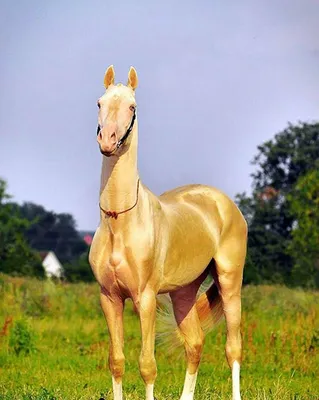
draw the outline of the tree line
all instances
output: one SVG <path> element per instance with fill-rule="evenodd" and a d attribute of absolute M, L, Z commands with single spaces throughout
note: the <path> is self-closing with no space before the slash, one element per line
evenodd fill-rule
<path fill-rule="evenodd" d="M 65 213 L 55 213 L 51 211 L 47 211 L 44 207 L 30 202 L 26 202 L 21 205 L 11 201 L 11 197 L 7 192 L 7 183 L 2 179 L 0 179 L 0 272 L 15 275 L 26 275 L 44 278 L 45 274 L 40 255 L 40 252 L 53 251 L 57 256 L 63 267 L 63 278 L 72 281 L 84 280 L 89 281 L 93 280 L 93 276 L 88 261 L 88 246 L 80 235 L 76 228 L 76 223 L 72 215 Z"/>
<path fill-rule="evenodd" d="M 256 169 L 252 176 L 252 189 L 250 194 L 244 193 L 236 195 L 236 202 L 246 219 L 249 228 L 247 261 L 244 272 L 244 284 L 276 283 L 313 288 L 319 288 L 319 123 L 301 123 L 294 125 L 289 124 L 287 128 L 275 135 L 273 139 L 258 146 L 257 153 L 252 162 Z M 5 181 L 0 179 L 0 272 L 44 277 L 44 272 L 39 255 L 39 251 L 53 250 L 63 264 L 65 280 L 74 281 L 82 280 L 87 281 L 94 280 L 87 258 L 89 248 L 76 229 L 76 224 L 72 215 L 63 213 L 59 214 L 45 210 L 42 206 L 31 203 L 17 204 L 13 202 L 7 192 Z"/>
<path fill-rule="evenodd" d="M 247 220 L 249 229 L 248 242 L 248 252 L 244 276 L 244 283 L 283 283 L 291 285 L 315 288 L 319 288 L 319 123 L 301 123 L 294 126 L 290 124 L 285 130 L 275 135 L 273 139 L 258 146 L 258 152 L 251 163 L 256 166 L 256 170 L 252 175 L 252 194 L 243 193 L 236 196 L 237 203 Z"/>

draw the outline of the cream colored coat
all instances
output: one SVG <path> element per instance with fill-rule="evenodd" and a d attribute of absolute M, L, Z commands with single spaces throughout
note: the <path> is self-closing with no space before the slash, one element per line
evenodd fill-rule
<path fill-rule="evenodd" d="M 193 399 L 197 374 L 204 338 L 202 327 L 205 320 L 214 312 L 213 308 L 219 306 L 226 318 L 227 328 L 226 356 L 233 374 L 233 399 L 240 400 L 239 383 L 239 368 L 241 360 L 241 341 L 240 328 L 241 304 L 240 297 L 243 269 L 246 253 L 247 225 L 236 205 L 226 195 L 214 188 L 201 185 L 189 185 L 165 193 L 158 198 L 140 182 L 137 167 L 138 122 L 136 118 L 132 131 L 123 146 L 117 149 L 117 144 L 124 135 L 136 111 L 135 90 L 137 86 L 137 75 L 134 67 L 130 69 L 127 86 L 114 85 L 114 70 L 112 66 L 106 71 L 104 83 L 107 91 L 99 100 L 99 131 L 97 139 L 103 158 L 100 198 L 101 220 L 92 243 L 89 260 L 96 278 L 101 288 L 101 303 L 108 325 L 110 336 L 110 349 L 109 362 L 113 380 L 114 399 L 122 400 L 122 378 L 124 373 L 123 334 L 123 311 L 125 298 L 131 298 L 140 316 L 142 337 L 142 348 L 139 362 L 141 375 L 146 385 L 146 399 L 153 400 L 153 389 L 157 371 L 154 355 L 156 296 L 160 293 L 169 293 L 173 304 L 175 317 L 185 346 L 187 358 L 187 372 L 181 399 Z M 199 287 L 209 272 L 213 275 L 216 284 L 197 300 L 196 295 Z M 136 203 L 136 207 L 119 215 L 117 219 L 107 216 L 103 210 L 120 212 L 132 207 Z"/>

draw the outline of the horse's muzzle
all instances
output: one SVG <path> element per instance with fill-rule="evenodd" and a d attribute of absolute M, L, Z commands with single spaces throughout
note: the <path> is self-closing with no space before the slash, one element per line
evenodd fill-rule
<path fill-rule="evenodd" d="M 99 146 L 101 154 L 107 157 L 112 157 L 110 156 L 115 155 L 117 149 L 116 145 L 115 147 L 112 151 L 108 151 L 102 150 L 101 146 Z"/>

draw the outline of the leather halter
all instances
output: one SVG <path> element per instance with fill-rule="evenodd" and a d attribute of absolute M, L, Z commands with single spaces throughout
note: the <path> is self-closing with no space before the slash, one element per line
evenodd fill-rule
<path fill-rule="evenodd" d="M 118 218 L 118 215 L 123 214 L 135 208 L 138 202 L 139 194 L 139 185 L 140 181 L 138 178 L 137 185 L 136 196 L 136 200 L 134 204 L 129 208 L 118 212 L 116 211 L 106 210 L 102 208 L 100 204 L 99 205 L 100 209 L 105 215 L 105 217 L 108 217 L 116 219 Z"/>
<path fill-rule="evenodd" d="M 133 128 L 136 117 L 136 109 L 134 109 L 133 118 L 132 116 L 131 122 L 128 128 L 125 133 L 119 141 L 117 142 L 116 149 L 119 149 L 127 139 L 131 132 Z M 97 127 L 97 136 L 99 133 L 101 129 L 99 124 Z"/>

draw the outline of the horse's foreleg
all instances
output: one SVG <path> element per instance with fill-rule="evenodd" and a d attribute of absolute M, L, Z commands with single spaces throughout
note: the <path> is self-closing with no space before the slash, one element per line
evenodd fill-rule
<path fill-rule="evenodd" d="M 145 290 L 142 294 L 140 298 L 139 310 L 142 339 L 142 346 L 139 361 L 140 372 L 146 386 L 146 400 L 154 400 L 154 384 L 157 373 L 156 363 L 154 354 L 155 346 L 155 328 L 156 306 L 156 296 L 154 292 L 150 290 Z"/>
<path fill-rule="evenodd" d="M 187 369 L 181 400 L 193 400 L 195 389 L 199 365 L 201 357 L 204 341 L 204 335 L 197 312 L 195 303 L 196 301 L 196 294 L 198 287 L 197 285 L 193 285 L 193 287 L 183 288 L 171 294 L 175 317 L 180 331 L 183 337 L 187 360 Z"/>
<path fill-rule="evenodd" d="M 100 300 L 101 304 L 107 323 L 110 337 L 109 350 L 109 367 L 112 375 L 113 391 L 114 400 L 123 400 L 122 389 L 122 378 L 124 374 L 124 369 L 125 359 L 123 351 L 124 342 L 123 331 L 123 315 L 124 303 L 123 299 L 117 296 L 111 298 L 101 291 Z"/>

